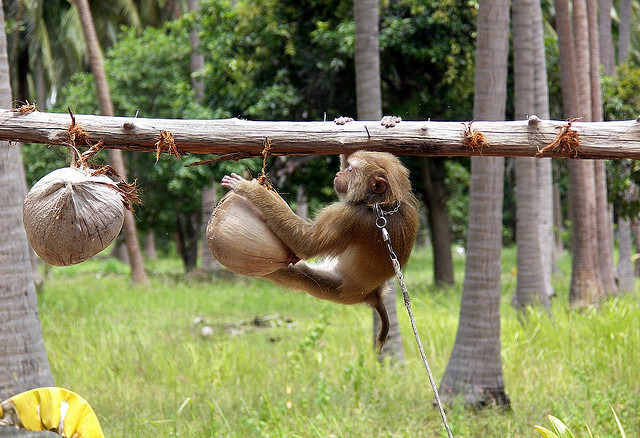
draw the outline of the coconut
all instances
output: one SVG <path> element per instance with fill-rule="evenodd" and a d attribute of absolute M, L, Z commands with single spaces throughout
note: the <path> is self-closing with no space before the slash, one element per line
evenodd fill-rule
<path fill-rule="evenodd" d="M 234 273 L 250 276 L 262 276 L 273 272 L 298 260 L 295 255 L 269 228 L 259 209 L 246 198 L 233 192 L 229 192 L 218 204 L 209 221 L 206 232 L 209 248 L 218 262 Z M 285 202 L 274 191 L 274 196 Z"/>
<path fill-rule="evenodd" d="M 115 239 L 123 226 L 124 214 L 123 194 L 116 183 L 107 176 L 95 174 L 88 168 L 69 167 L 56 170 L 46 175 L 35 184 L 26 196 L 23 207 L 23 222 L 29 242 L 36 253 L 47 263 L 58 266 L 66 266 L 79 263 L 103 250 Z"/>

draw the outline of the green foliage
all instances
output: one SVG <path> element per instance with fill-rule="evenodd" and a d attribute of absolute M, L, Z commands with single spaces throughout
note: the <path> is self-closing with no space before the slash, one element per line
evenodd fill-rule
<path fill-rule="evenodd" d="M 567 426 L 559 419 L 551 415 L 548 416 L 548 417 L 552 430 L 547 429 L 541 426 L 535 426 L 535 429 L 545 438 L 574 438 L 575 436 Z M 621 438 L 626 438 L 626 434 L 622 425 L 613 407 L 611 407 L 611 410 L 615 419 L 619 434 Z M 593 435 L 588 425 L 586 426 L 589 436 L 593 438 Z"/>
<path fill-rule="evenodd" d="M 626 120 L 634 118 L 640 114 L 640 68 L 630 63 L 626 63 L 617 66 L 617 76 L 604 76 L 602 84 L 604 115 L 605 120 Z"/>
<path fill-rule="evenodd" d="M 541 426 L 535 426 L 535 429 L 545 438 L 575 438 L 573 434 L 566 426 L 562 421 L 555 417 L 550 414 L 548 417 L 552 430 L 547 429 Z"/>
<path fill-rule="evenodd" d="M 385 110 L 393 114 L 399 114 L 408 119 L 423 120 L 429 118 L 436 120 L 469 120 L 472 116 L 474 69 L 473 59 L 475 51 L 475 22 L 478 4 L 464 0 L 455 0 L 420 2 L 413 0 L 391 1 L 383 3 L 381 18 L 381 67 Z"/>

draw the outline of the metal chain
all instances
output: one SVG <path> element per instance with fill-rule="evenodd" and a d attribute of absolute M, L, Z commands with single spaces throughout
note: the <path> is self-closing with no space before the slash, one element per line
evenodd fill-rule
<path fill-rule="evenodd" d="M 418 333 L 411 307 L 410 299 L 401 269 L 399 261 L 392 247 L 389 234 L 386 228 L 387 222 L 385 215 L 389 212 L 384 212 L 377 202 L 372 208 L 376 214 L 376 225 L 381 231 L 383 239 L 387 246 L 394 269 L 403 294 L 404 303 L 408 313 L 415 338 L 426 370 L 433 390 L 435 400 L 441 415 L 443 423 L 449 438 L 453 438 L 438 392 L 432 373 L 427 360 L 425 352 Z M 391 214 L 397 212 L 400 206 L 399 203 L 395 210 Z"/>

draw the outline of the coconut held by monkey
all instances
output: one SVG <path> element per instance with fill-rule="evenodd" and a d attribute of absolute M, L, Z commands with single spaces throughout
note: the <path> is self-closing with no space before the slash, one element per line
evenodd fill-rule
<path fill-rule="evenodd" d="M 264 276 L 299 260 L 295 255 L 269 228 L 259 209 L 244 197 L 233 192 L 229 192 L 222 199 L 216 207 L 207 225 L 206 233 L 209 249 L 219 263 L 234 273 L 249 276 Z M 274 192 L 270 192 L 274 197 L 279 198 L 285 208 L 289 206 Z"/>
<path fill-rule="evenodd" d="M 232 223 L 256 231 L 236 240 L 231 238 L 224 243 L 229 258 L 237 256 L 236 262 L 241 264 L 247 260 L 242 251 L 247 246 L 253 251 L 252 241 L 263 235 L 273 236 L 286 248 L 302 259 L 317 257 L 328 257 L 333 259 L 332 263 L 317 265 L 300 262 L 286 263 L 281 261 L 272 265 L 278 269 L 269 272 L 256 274 L 285 287 L 304 291 L 317 298 L 348 304 L 366 303 L 376 310 L 382 322 L 376 341 L 381 348 L 388 334 L 389 322 L 383 299 L 386 281 L 393 277 L 395 272 L 380 225 L 385 228 L 401 266 L 407 262 L 416 236 L 418 221 L 415 198 L 412 194 L 408 171 L 395 156 L 387 153 L 358 151 L 350 155 L 346 167 L 335 175 L 334 188 L 341 200 L 320 211 L 312 223 L 298 217 L 289 207 L 256 181 L 248 181 L 236 174 L 222 178 L 222 186 L 231 189 L 233 194 L 242 198 L 258 211 L 244 216 L 239 213 Z M 228 232 L 233 233 L 233 226 Z"/>
<path fill-rule="evenodd" d="M 46 175 L 35 184 L 26 196 L 23 207 L 23 222 L 28 239 L 35 252 L 47 263 L 58 266 L 66 266 L 79 263 L 100 252 L 113 242 L 123 226 L 125 208 L 129 208 L 129 202 L 137 200 L 133 186 L 125 183 L 117 183 L 104 174 L 111 168 L 105 167 L 96 170 L 92 169 L 83 160 L 66 168 L 58 169 Z"/>

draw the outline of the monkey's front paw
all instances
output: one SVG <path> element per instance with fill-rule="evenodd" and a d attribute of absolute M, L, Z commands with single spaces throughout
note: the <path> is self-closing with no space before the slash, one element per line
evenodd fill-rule
<path fill-rule="evenodd" d="M 225 188 L 230 189 L 235 191 L 239 184 L 246 181 L 244 178 L 234 173 L 230 174 L 232 175 L 224 175 L 221 181 L 221 186 Z"/>
<path fill-rule="evenodd" d="M 386 127 L 384 128 L 388 128 L 393 127 L 402 121 L 401 117 L 397 116 L 384 116 L 381 120 L 381 125 Z"/>

